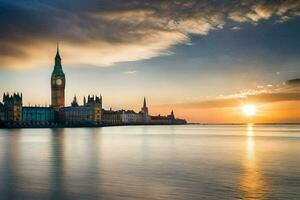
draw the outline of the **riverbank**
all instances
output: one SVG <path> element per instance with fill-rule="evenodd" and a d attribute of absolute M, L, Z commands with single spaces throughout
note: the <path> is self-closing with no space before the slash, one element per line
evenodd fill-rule
<path fill-rule="evenodd" d="M 29 128 L 90 128 L 101 127 L 120 126 L 143 126 L 148 125 L 146 126 L 159 125 L 185 125 L 188 123 L 184 122 L 171 122 L 159 123 L 155 122 L 143 123 L 126 123 L 110 124 L 106 123 L 96 124 L 85 123 L 79 124 L 61 124 L 57 123 L 47 124 L 12 124 L 0 122 L 0 128 L 3 129 L 10 129 Z"/>

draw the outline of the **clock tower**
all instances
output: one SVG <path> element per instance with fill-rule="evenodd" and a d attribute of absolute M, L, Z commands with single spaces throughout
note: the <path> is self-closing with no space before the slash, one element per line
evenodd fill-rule
<path fill-rule="evenodd" d="M 51 77 L 51 105 L 57 113 L 59 110 L 59 109 L 65 106 L 65 83 L 66 85 L 65 79 L 65 75 L 62 68 L 61 62 L 61 58 L 59 52 L 59 47 L 57 43 L 57 52 L 55 58 L 55 63 L 53 71 Z"/>

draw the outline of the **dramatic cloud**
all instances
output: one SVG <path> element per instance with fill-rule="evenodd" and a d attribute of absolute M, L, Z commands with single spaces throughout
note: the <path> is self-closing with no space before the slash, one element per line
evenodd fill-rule
<path fill-rule="evenodd" d="M 230 0 L 226 1 L 194 0 L 101 0 L 66 0 L 62 1 L 56 0 L 29 0 L 25 1 L 19 0 L 14 1 L 8 0 L 1 0 L 0 5 L 0 68 L 16 66 L 22 67 L 35 66 L 45 63 L 53 54 L 54 45 L 58 39 L 63 45 L 64 59 L 71 63 L 81 63 L 106 66 L 119 62 L 140 60 L 162 55 L 171 54 L 168 50 L 171 46 L 181 43 L 188 43 L 191 34 L 202 35 L 208 34 L 210 30 L 222 29 L 228 21 L 235 23 L 232 29 L 238 29 L 240 23 L 256 23 L 261 20 L 267 20 L 276 15 L 278 22 L 284 22 L 300 14 L 300 0 Z"/>
<path fill-rule="evenodd" d="M 236 107 L 248 103 L 255 103 L 259 104 L 280 102 L 289 101 L 300 101 L 300 79 L 292 79 L 294 80 L 289 80 L 282 84 L 276 86 L 270 85 L 264 87 L 260 86 L 256 89 L 236 94 L 230 95 L 208 100 L 196 102 L 192 102 L 180 104 L 177 105 L 180 107 L 184 107 L 196 109 L 217 108 L 223 108 Z"/>

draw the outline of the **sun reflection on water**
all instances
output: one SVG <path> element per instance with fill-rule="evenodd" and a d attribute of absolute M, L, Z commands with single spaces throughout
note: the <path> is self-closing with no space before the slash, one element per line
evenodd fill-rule
<path fill-rule="evenodd" d="M 261 170 L 259 166 L 259 161 L 258 154 L 256 150 L 255 135 L 254 125 L 253 124 L 249 124 L 248 123 L 247 128 L 246 147 L 244 159 L 243 163 L 244 173 L 241 178 L 240 187 L 242 191 L 242 195 L 243 195 L 242 199 L 257 199 L 255 200 L 263 199 L 265 198 L 266 190 L 266 184 L 262 175 Z"/>

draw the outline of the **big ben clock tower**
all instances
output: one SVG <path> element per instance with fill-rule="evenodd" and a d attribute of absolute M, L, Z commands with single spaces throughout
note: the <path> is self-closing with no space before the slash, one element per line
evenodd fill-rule
<path fill-rule="evenodd" d="M 58 112 L 60 108 L 64 107 L 65 105 L 65 83 L 66 85 L 65 79 L 65 75 L 62 68 L 61 62 L 61 58 L 59 52 L 59 47 L 57 44 L 57 52 L 55 58 L 55 64 L 51 77 L 51 104 L 55 111 Z"/>

